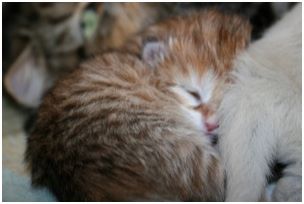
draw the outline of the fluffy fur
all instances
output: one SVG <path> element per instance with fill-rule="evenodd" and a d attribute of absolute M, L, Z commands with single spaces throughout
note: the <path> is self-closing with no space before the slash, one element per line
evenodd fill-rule
<path fill-rule="evenodd" d="M 47 185 L 61 201 L 106 201 L 155 200 L 223 200 L 223 172 L 217 154 L 213 149 L 205 136 L 188 120 L 177 97 L 166 88 L 163 83 L 151 79 L 151 73 L 142 63 L 132 55 L 111 53 L 95 59 L 58 84 L 49 96 L 45 100 L 39 112 L 38 120 L 33 133 L 28 140 L 27 159 L 30 164 L 33 184 Z"/>
<path fill-rule="evenodd" d="M 167 35 L 154 46 L 148 43 L 143 47 L 143 61 L 133 55 L 124 53 L 106 53 L 90 61 L 58 83 L 45 99 L 39 110 L 37 122 L 27 142 L 26 158 L 32 175 L 32 184 L 48 186 L 61 201 L 143 201 L 147 200 L 220 201 L 224 200 L 224 173 L 216 150 L 212 147 L 210 138 L 204 132 L 204 116 L 211 108 L 212 103 L 216 104 L 219 86 L 232 65 L 232 61 L 237 52 L 244 48 L 250 36 L 250 27 L 247 22 L 235 16 L 223 15 L 213 11 L 171 20 L 159 26 Z M 206 108 L 197 103 L 198 99 L 208 103 L 210 107 Z M 161 50 L 160 54 L 153 57 L 154 47 Z"/>
<path fill-rule="evenodd" d="M 271 197 L 271 201 L 301 201 L 302 187 L 302 167 L 301 113 L 302 109 L 301 102 L 301 45 L 301 5 L 297 5 L 294 9 L 268 31 L 262 39 L 252 44 L 247 51 L 238 57 L 235 65 L 236 69 L 232 78 L 234 82 L 225 93 L 220 109 L 220 116 L 221 120 L 219 146 L 225 165 L 227 176 L 227 201 L 258 201 L 263 193 L 266 185 L 267 178 L 270 174 L 270 167 L 276 160 L 287 165 L 283 173 L 282 178 L 278 181 Z"/>
<path fill-rule="evenodd" d="M 179 96 L 183 98 L 188 105 L 188 114 L 196 118 L 193 122 L 199 126 L 205 133 L 215 134 L 214 128 L 218 126 L 216 111 L 222 96 L 222 91 L 227 81 L 227 77 L 231 70 L 233 61 L 238 53 L 244 50 L 250 39 L 251 27 L 248 21 L 236 15 L 232 15 L 221 13 L 214 9 L 175 17 L 152 26 L 133 39 L 127 44 L 125 49 L 139 55 L 143 54 L 142 59 L 152 68 L 157 67 L 156 73 L 171 84 L 173 89 Z"/>

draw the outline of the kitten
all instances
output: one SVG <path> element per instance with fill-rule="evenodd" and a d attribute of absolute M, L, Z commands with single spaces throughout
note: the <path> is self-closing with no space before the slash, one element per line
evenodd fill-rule
<path fill-rule="evenodd" d="M 196 118 L 195 122 L 206 133 L 210 135 L 216 135 L 216 130 L 218 126 L 218 120 L 216 116 L 216 111 L 221 98 L 223 88 L 227 81 L 227 74 L 231 71 L 232 65 L 232 61 L 239 51 L 243 50 L 246 46 L 250 39 L 251 28 L 249 24 L 246 20 L 235 15 L 226 15 L 213 9 L 210 9 L 203 12 L 187 14 L 174 17 L 150 27 L 140 34 L 139 36 L 132 39 L 126 45 L 124 49 L 128 51 L 141 56 L 143 60 L 151 67 L 158 67 L 159 75 L 165 78 L 170 78 L 173 72 L 176 75 L 174 79 L 178 81 L 170 82 L 175 85 L 171 89 L 184 99 L 192 109 L 189 114 Z M 165 39 L 169 39 L 165 45 Z"/>
<path fill-rule="evenodd" d="M 301 201 L 302 187 L 302 169 L 301 109 L 301 48 L 302 44 L 301 39 L 301 3 L 281 20 L 266 32 L 262 39 L 252 44 L 247 51 L 238 57 L 235 64 L 236 69 L 233 75 L 233 83 L 225 93 L 220 109 L 221 126 L 219 131 L 221 136 L 219 140 L 220 151 L 225 162 L 227 177 L 227 201 L 258 201 L 263 193 L 273 162 L 277 161 L 286 165 L 282 177 L 278 181 L 271 196 L 271 201 Z"/>
<path fill-rule="evenodd" d="M 145 43 L 141 50 L 142 60 L 131 54 L 115 52 L 106 53 L 88 62 L 58 83 L 45 98 L 39 110 L 37 122 L 27 142 L 26 158 L 32 177 L 33 184 L 46 186 L 62 201 L 146 201 L 151 200 L 196 201 L 222 201 L 224 197 L 224 173 L 216 150 L 212 147 L 210 138 L 207 134 L 213 131 L 215 127 L 208 127 L 205 121 L 212 120 L 213 110 L 211 103 L 215 104 L 220 93 L 219 88 L 225 75 L 229 70 L 234 56 L 245 47 L 250 37 L 250 27 L 248 22 L 236 16 L 225 15 L 212 11 L 172 19 L 153 27 L 162 29 L 168 35 L 161 40 Z"/>

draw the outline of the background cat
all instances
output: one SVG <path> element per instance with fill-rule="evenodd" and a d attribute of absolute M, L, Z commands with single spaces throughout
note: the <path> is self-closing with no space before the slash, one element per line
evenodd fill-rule
<path fill-rule="evenodd" d="M 80 62 L 94 54 L 106 49 L 112 48 L 117 48 L 123 44 L 126 39 L 148 25 L 165 16 L 168 8 L 167 4 L 125 3 L 91 3 L 87 2 L 73 3 L 64 3 L 23 3 L 19 4 L 13 3 L 5 3 L 5 8 L 15 11 L 18 15 L 11 19 L 8 31 L 13 42 L 5 47 L 6 58 L 5 62 L 11 66 L 9 68 L 5 65 L 5 87 L 9 94 L 18 102 L 26 107 L 36 108 L 40 104 L 42 96 L 55 82 L 60 77 L 74 69 L 78 66 Z"/>

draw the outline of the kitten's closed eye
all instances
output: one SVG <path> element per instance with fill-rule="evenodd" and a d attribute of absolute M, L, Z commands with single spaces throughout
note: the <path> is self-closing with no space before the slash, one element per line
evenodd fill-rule
<path fill-rule="evenodd" d="M 194 91 L 188 91 L 188 93 L 189 93 L 195 98 L 200 101 L 201 99 L 200 95 L 198 95 L 200 94 Z"/>
<path fill-rule="evenodd" d="M 188 106 L 186 107 L 192 108 L 197 107 L 201 102 L 201 98 L 198 92 L 194 91 L 190 91 L 181 86 L 174 86 L 170 88 L 171 90 L 172 91 L 178 95 L 178 96 L 182 101 L 183 105 Z"/>

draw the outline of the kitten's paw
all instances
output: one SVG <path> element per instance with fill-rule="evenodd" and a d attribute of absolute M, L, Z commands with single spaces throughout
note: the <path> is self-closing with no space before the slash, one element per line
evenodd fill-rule
<path fill-rule="evenodd" d="M 276 183 L 272 183 L 268 185 L 267 185 L 265 189 L 265 191 L 260 201 L 263 202 L 271 202 L 272 200 L 273 193 L 276 185 Z"/>
<path fill-rule="evenodd" d="M 279 180 L 276 185 L 273 192 L 272 199 L 271 201 L 280 202 L 301 202 L 302 200 L 302 183 L 301 185 L 302 177 L 300 176 L 285 176 L 285 178 Z"/>

